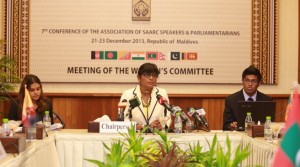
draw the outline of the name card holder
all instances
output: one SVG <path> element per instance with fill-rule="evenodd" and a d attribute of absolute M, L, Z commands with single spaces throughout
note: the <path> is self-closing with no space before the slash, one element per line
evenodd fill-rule
<path fill-rule="evenodd" d="M 254 138 L 257 137 L 264 137 L 264 125 L 255 125 L 249 124 L 247 127 L 247 135 Z M 278 138 L 282 138 L 284 134 L 284 130 L 282 129 L 281 128 L 279 135 L 278 133 Z"/>
<path fill-rule="evenodd" d="M 44 126 L 41 126 L 39 125 L 35 127 L 35 133 L 34 131 L 35 137 L 34 135 L 33 139 L 41 140 L 46 136 L 46 132 L 44 130 Z M 30 139 L 31 138 L 29 134 L 29 128 L 25 127 L 23 127 L 24 131 L 24 132 L 26 135 L 26 139 Z"/>
<path fill-rule="evenodd" d="M 88 132 L 91 133 L 99 133 L 99 127 L 100 123 L 99 122 L 89 121 L 88 124 Z"/>
<path fill-rule="evenodd" d="M 26 143 L 25 134 L 16 134 L 12 137 L 0 137 L 0 140 L 7 154 L 8 153 L 20 153 L 26 149 Z"/>
<path fill-rule="evenodd" d="M 264 125 L 255 125 L 249 124 L 247 127 L 247 135 L 254 138 L 257 137 L 264 137 Z"/>
<path fill-rule="evenodd" d="M 136 125 L 136 123 L 134 122 L 126 122 L 120 121 L 102 122 L 95 122 L 92 121 L 88 122 L 88 132 L 91 133 L 123 133 L 127 133 L 128 132 L 128 128 L 130 128 L 132 123 L 133 124 Z"/>

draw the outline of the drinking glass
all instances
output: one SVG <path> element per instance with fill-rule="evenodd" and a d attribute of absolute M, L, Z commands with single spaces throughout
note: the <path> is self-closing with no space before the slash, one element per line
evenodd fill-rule
<path fill-rule="evenodd" d="M 36 138 L 36 127 L 27 127 L 29 128 L 25 128 L 26 139 L 31 140 L 37 139 Z"/>
<path fill-rule="evenodd" d="M 280 131 L 284 126 L 286 124 L 277 122 L 272 122 L 270 125 L 272 129 L 273 135 L 273 140 L 277 141 L 278 139 L 278 134 L 279 136 Z"/>
<path fill-rule="evenodd" d="M 192 133 L 192 132 L 194 129 L 194 122 L 190 121 L 189 120 L 186 124 L 186 133 Z"/>
<path fill-rule="evenodd" d="M 169 116 L 160 116 L 159 119 L 159 121 L 162 127 L 162 132 L 165 132 L 166 128 L 165 130 L 165 126 L 167 122 L 170 118 Z"/>

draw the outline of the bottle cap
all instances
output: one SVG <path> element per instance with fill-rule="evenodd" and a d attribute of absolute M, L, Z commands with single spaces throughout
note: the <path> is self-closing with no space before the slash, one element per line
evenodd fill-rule
<path fill-rule="evenodd" d="M 49 111 L 45 111 L 45 114 L 49 114 Z"/>
<path fill-rule="evenodd" d="M 266 116 L 266 120 L 271 120 L 271 116 Z"/>
<path fill-rule="evenodd" d="M 8 118 L 3 118 L 3 122 L 8 123 Z"/>
<path fill-rule="evenodd" d="M 247 116 L 251 116 L 251 112 L 247 112 Z"/>

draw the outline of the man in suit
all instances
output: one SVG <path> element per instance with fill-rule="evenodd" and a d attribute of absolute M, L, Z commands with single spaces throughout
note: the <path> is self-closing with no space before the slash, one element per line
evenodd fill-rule
<path fill-rule="evenodd" d="M 242 75 L 242 79 L 243 89 L 235 93 L 228 96 L 225 100 L 225 107 L 223 115 L 223 130 L 236 130 L 237 126 L 237 118 L 238 110 L 237 101 L 272 101 L 271 97 L 260 92 L 256 89 L 260 86 L 262 80 L 262 76 L 259 70 L 253 66 L 251 65 L 243 71 Z"/>

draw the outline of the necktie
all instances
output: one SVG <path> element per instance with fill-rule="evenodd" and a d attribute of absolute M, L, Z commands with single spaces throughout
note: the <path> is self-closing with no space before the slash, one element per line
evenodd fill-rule
<path fill-rule="evenodd" d="M 253 98 L 249 97 L 248 100 L 249 101 L 254 101 Z"/>

